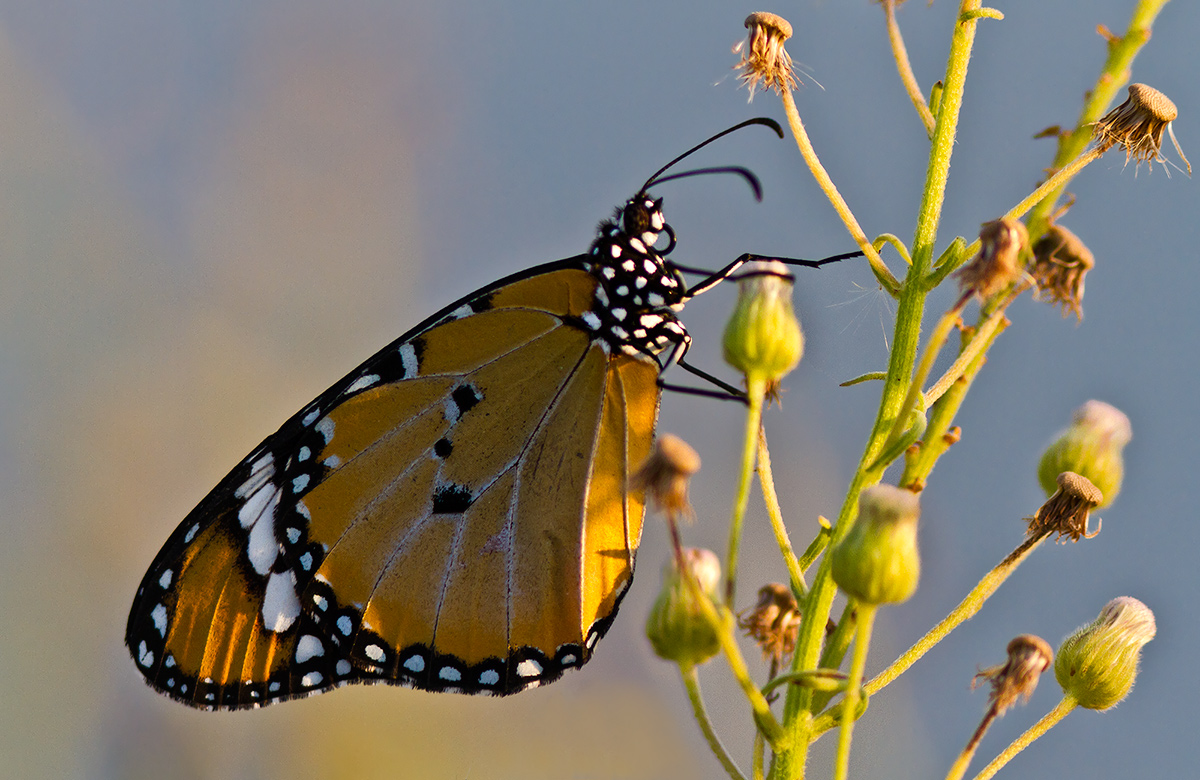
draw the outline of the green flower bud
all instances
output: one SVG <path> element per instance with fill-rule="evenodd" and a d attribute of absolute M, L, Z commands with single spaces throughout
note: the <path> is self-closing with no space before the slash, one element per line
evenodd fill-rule
<path fill-rule="evenodd" d="M 1103 501 L 1097 508 L 1109 507 L 1119 492 L 1123 476 L 1123 449 L 1133 436 L 1128 416 L 1111 405 L 1100 401 L 1089 400 L 1075 412 L 1071 425 L 1057 437 L 1042 456 L 1038 469 L 1039 482 L 1048 496 L 1052 495 L 1059 489 L 1057 478 L 1060 473 L 1069 471 L 1083 476 L 1100 490 Z"/>
<path fill-rule="evenodd" d="M 1096 621 L 1079 629 L 1065 639 L 1059 648 L 1055 664 L 1055 675 L 1065 694 L 1071 696 L 1082 706 L 1090 709 L 1103 710 L 1113 707 L 1129 693 L 1136 677 L 1141 648 L 1155 636 L 1156 628 L 1153 612 L 1139 600 L 1129 597 L 1121 597 L 1108 602 Z"/>
<path fill-rule="evenodd" d="M 777 261 L 750 263 L 740 277 L 737 304 L 724 332 L 723 347 L 726 362 L 741 371 L 751 380 L 757 378 L 772 384 L 789 372 L 798 364 L 803 352 L 804 342 L 800 324 L 794 313 L 791 299 L 792 277 L 786 266 Z"/>
<path fill-rule="evenodd" d="M 868 604 L 895 603 L 906 601 L 915 591 L 919 580 L 920 565 L 916 536 L 920 502 L 914 493 L 887 484 L 879 484 L 862 491 L 859 502 L 859 516 L 846 535 L 832 551 L 832 576 L 838 587 L 859 601 Z"/>
<path fill-rule="evenodd" d="M 705 616 L 693 583 L 687 581 L 679 569 L 676 559 L 672 557 L 663 569 L 663 587 L 651 610 L 646 623 L 646 633 L 656 654 L 665 659 L 687 667 L 705 662 L 719 651 L 719 640 L 715 629 Z M 686 547 L 682 552 L 688 576 L 692 577 L 706 596 L 715 601 L 721 576 L 719 560 L 713 551 Z"/>

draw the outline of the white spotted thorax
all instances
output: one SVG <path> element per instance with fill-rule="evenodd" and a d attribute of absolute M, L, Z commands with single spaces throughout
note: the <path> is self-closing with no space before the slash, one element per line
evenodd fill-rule
<path fill-rule="evenodd" d="M 580 318 L 587 329 L 596 333 L 608 347 L 635 357 L 652 358 L 671 347 L 666 363 L 674 362 L 686 349 L 691 339 L 674 314 L 688 298 L 686 286 L 678 271 L 668 265 L 663 255 L 674 246 L 674 237 L 663 216 L 660 199 L 655 201 L 643 192 L 628 201 L 618 213 L 619 220 L 610 220 L 600 224 L 599 235 L 590 249 L 591 271 L 599 280 L 594 306 Z M 655 247 L 664 231 L 670 239 L 670 244 L 660 253 Z"/>

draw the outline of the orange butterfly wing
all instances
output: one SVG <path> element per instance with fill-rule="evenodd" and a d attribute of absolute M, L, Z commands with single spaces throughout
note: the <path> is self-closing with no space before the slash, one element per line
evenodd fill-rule
<path fill-rule="evenodd" d="M 429 689 L 506 694 L 555 680 L 565 669 L 583 665 L 611 620 L 630 580 L 644 512 L 642 497 L 627 490 L 627 476 L 649 452 L 657 417 L 659 365 L 651 358 L 615 352 L 578 322 L 593 305 L 598 280 L 572 259 L 509 277 L 447 308 L 370 359 L 286 423 L 228 475 L 174 532 L 141 583 L 125 636 L 138 667 L 151 685 L 175 699 L 203 708 L 257 706 L 354 682 L 391 682 Z"/>

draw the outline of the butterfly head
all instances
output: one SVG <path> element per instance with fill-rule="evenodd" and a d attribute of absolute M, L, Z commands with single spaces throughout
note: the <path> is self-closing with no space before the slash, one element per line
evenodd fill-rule
<path fill-rule="evenodd" d="M 666 224 L 662 209 L 662 198 L 653 199 L 643 190 L 626 202 L 617 215 L 622 232 L 629 238 L 638 238 L 647 248 L 655 246 L 662 234 L 666 233 L 669 239 L 669 245 L 660 251 L 661 255 L 670 252 L 675 243 L 674 231 Z"/>

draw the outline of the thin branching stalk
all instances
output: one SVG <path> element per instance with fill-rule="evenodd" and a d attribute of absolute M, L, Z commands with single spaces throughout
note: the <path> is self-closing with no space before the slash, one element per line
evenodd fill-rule
<path fill-rule="evenodd" d="M 757 447 L 757 470 L 769 520 L 783 559 L 788 570 L 791 587 L 798 602 L 807 595 L 807 587 L 803 574 L 791 544 L 783 519 L 782 511 L 774 485 L 769 451 L 764 428 L 760 426 Z"/>
<path fill-rule="evenodd" d="M 862 679 L 876 610 L 876 606 L 860 603 L 858 607 L 858 624 L 847 685 L 842 704 L 842 720 L 834 768 L 834 780 L 847 780 L 849 776 L 849 759 L 853 728 L 860 700 Z"/>
<path fill-rule="evenodd" d="M 880 283 L 890 294 L 895 295 L 899 288 L 899 281 L 892 275 L 873 244 L 866 235 L 820 161 L 808 137 L 790 91 L 783 91 L 782 99 L 788 121 L 801 154 L 818 184 L 831 203 L 853 238 L 868 259 L 873 272 Z"/>
<path fill-rule="evenodd" d="M 1047 534 L 1026 541 L 1021 544 L 979 582 L 951 613 L 934 627 L 888 667 L 864 686 L 867 693 L 873 695 L 893 681 L 955 628 L 977 613 L 985 602 L 1003 583 L 1026 557 L 1043 542 Z"/>
<path fill-rule="evenodd" d="M 984 768 L 973 780 L 988 780 L 1023 749 L 1039 738 L 1060 721 L 1077 706 L 1077 702 L 1069 695 L 1065 695 L 1058 705 L 1049 713 L 1014 741 L 995 759 Z"/>
<path fill-rule="evenodd" d="M 899 75 L 906 91 L 926 129 L 927 134 L 932 138 L 935 126 L 935 120 L 913 71 L 895 14 L 896 0 L 883 0 L 882 5 L 885 14 L 889 39 Z"/>
<path fill-rule="evenodd" d="M 962 0 L 954 31 L 932 145 L 912 251 L 913 262 L 901 288 L 894 339 L 880 405 L 868 444 L 847 492 L 831 542 L 845 535 L 857 512 L 858 495 L 863 488 L 879 479 L 879 474 L 870 471 L 897 416 L 916 360 L 926 289 L 913 281 L 925 278 L 932 259 L 970 56 L 981 3 L 977 0 Z M 826 555 L 818 568 L 805 604 L 793 665 L 795 671 L 817 668 L 825 626 L 829 617 L 836 589 L 830 575 L 830 556 Z M 790 731 L 790 745 L 776 756 L 772 776 L 788 780 L 804 776 L 808 745 L 813 737 L 813 692 L 800 686 L 789 687 L 784 709 L 784 720 Z M 796 108 L 785 93 L 784 106 L 790 115 Z"/>
<path fill-rule="evenodd" d="M 734 780 L 745 780 L 744 776 L 737 767 L 715 731 L 706 710 L 703 700 L 696 665 L 690 665 L 684 666 L 680 665 L 680 672 L 695 717 L 710 748 L 730 777 Z"/>
<path fill-rule="evenodd" d="M 1123 86 L 1129 81 L 1131 65 L 1141 48 L 1150 38 L 1154 20 L 1169 0 L 1139 0 L 1133 12 L 1129 26 L 1123 37 L 1108 39 L 1108 55 L 1095 85 L 1088 91 L 1085 103 L 1073 130 L 1059 137 L 1057 151 L 1051 167 L 1055 169 L 1063 166 L 1083 153 L 1091 139 L 1093 124 L 1103 116 Z M 1035 242 L 1045 231 L 1049 224 L 1049 219 L 1065 191 L 1068 181 L 1062 181 L 1033 208 L 1027 225 L 1031 242 Z"/>
<path fill-rule="evenodd" d="M 749 499 L 750 486 L 754 472 L 761 428 L 761 415 L 768 381 L 760 376 L 748 377 L 747 384 L 748 408 L 746 418 L 741 465 L 731 521 L 726 566 L 726 579 L 724 593 L 725 603 L 733 605 L 735 597 L 738 561 L 741 533 Z"/>

